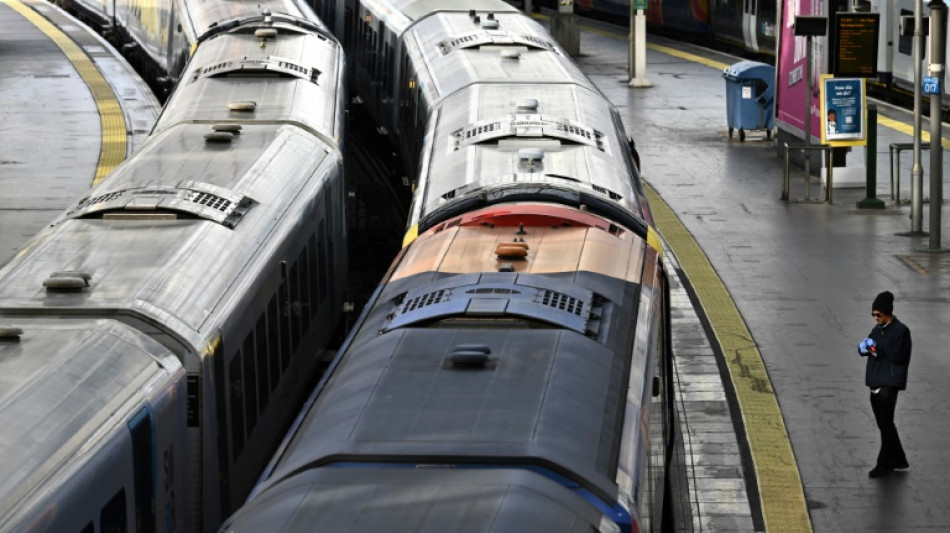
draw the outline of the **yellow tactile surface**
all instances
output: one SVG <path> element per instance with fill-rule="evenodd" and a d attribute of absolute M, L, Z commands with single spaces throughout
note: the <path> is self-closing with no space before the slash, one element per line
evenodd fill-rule
<path fill-rule="evenodd" d="M 111 87 L 85 52 L 72 40 L 58 28 L 45 18 L 27 5 L 36 0 L 28 0 L 24 3 L 18 0 L 0 0 L 27 19 L 57 44 L 77 70 L 89 88 L 96 103 L 100 117 L 102 139 L 99 160 L 93 182 L 93 186 L 100 181 L 125 159 L 127 150 L 127 134 L 124 113 Z"/>

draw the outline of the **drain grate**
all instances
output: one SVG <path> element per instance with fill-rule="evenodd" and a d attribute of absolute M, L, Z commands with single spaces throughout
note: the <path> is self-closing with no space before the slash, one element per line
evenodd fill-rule
<path fill-rule="evenodd" d="M 939 274 L 950 274 L 950 254 L 932 253 L 904 255 L 899 254 L 896 256 L 917 273 L 930 275 Z"/>

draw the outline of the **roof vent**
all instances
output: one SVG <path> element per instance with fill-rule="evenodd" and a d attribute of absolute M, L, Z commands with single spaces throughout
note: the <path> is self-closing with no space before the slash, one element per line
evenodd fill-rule
<path fill-rule="evenodd" d="M 497 20 L 487 20 L 481 23 L 482 28 L 489 30 L 497 29 L 501 26 Z"/>
<path fill-rule="evenodd" d="M 501 242 L 496 246 L 495 254 L 500 258 L 526 258 L 528 251 L 528 245 L 523 242 Z"/>
<path fill-rule="evenodd" d="M 517 102 L 517 111 L 522 112 L 537 112 L 539 105 L 539 101 L 536 99 L 522 99 Z"/>
<path fill-rule="evenodd" d="M 228 103 L 228 107 L 229 111 L 236 112 L 252 112 L 256 111 L 257 103 L 253 101 L 233 101 Z"/>
<path fill-rule="evenodd" d="M 521 56 L 521 52 L 517 50 L 511 50 L 505 49 L 500 52 L 501 57 L 503 60 L 516 61 L 520 60 Z"/>
<path fill-rule="evenodd" d="M 276 38 L 278 33 L 276 28 L 257 28 L 254 33 L 255 37 L 261 40 L 272 39 Z"/>
<path fill-rule="evenodd" d="M 242 126 L 239 124 L 214 124 L 211 129 L 216 132 L 229 132 L 233 133 L 238 134 L 242 131 Z"/>
<path fill-rule="evenodd" d="M 237 134 L 229 131 L 212 131 L 212 132 L 205 134 L 204 137 L 206 143 L 215 143 L 213 144 L 222 143 L 229 144 L 233 142 Z"/>
<path fill-rule="evenodd" d="M 491 350 L 487 345 L 479 344 L 464 344 L 454 347 L 451 354 L 447 357 L 447 361 L 452 368 L 473 369 L 479 369 L 488 368 L 493 359 L 490 358 Z"/>
<path fill-rule="evenodd" d="M 73 271 L 59 271 L 51 274 L 47 279 L 43 281 L 43 285 L 49 291 L 65 291 L 78 290 L 89 286 L 89 282 L 91 279 L 91 274 L 85 272 Z"/>
<path fill-rule="evenodd" d="M 0 340 L 7 341 L 19 341 L 20 337 L 23 332 L 21 328 L 12 326 L 0 326 Z"/>
<path fill-rule="evenodd" d="M 544 159 L 545 153 L 542 149 L 534 148 L 523 148 L 518 150 L 518 156 L 520 161 L 525 162 L 531 165 Z"/>

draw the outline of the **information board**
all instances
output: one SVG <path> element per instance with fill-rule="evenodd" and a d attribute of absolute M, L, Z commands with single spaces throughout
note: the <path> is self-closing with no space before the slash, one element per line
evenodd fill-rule
<path fill-rule="evenodd" d="M 835 77 L 877 77 L 877 65 L 879 30 L 879 13 L 836 13 L 833 30 L 835 34 L 834 43 L 832 72 Z"/>
<path fill-rule="evenodd" d="M 866 144 L 865 126 L 866 118 L 866 93 L 865 80 L 861 78 L 842 79 L 826 75 L 822 75 L 820 90 L 822 122 L 821 142 L 834 146 L 853 146 Z"/>

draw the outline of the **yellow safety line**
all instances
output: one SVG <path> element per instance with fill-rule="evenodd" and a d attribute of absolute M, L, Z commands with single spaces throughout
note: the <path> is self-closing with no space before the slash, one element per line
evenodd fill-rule
<path fill-rule="evenodd" d="M 61 49 L 79 73 L 90 90 L 96 103 L 100 117 L 102 136 L 100 155 L 93 185 L 98 183 L 125 159 L 127 150 L 127 137 L 125 119 L 120 105 L 111 87 L 84 51 L 71 39 L 44 17 L 18 0 L 0 0 L 23 16 L 54 41 Z"/>
<path fill-rule="evenodd" d="M 760 502 L 767 531 L 811 532 L 812 528 L 799 471 L 779 405 L 763 360 L 750 332 L 727 289 L 700 246 L 668 205 L 649 184 L 644 183 L 649 203 L 657 226 L 692 285 L 723 353 L 736 394 L 756 475 Z M 648 43 L 648 47 L 656 51 L 708 66 L 723 71 L 727 64 L 665 46 Z M 585 26 L 585 30 L 620 40 L 627 38 Z"/>
<path fill-rule="evenodd" d="M 907 135 L 913 138 L 913 126 L 882 115 L 879 112 L 877 120 L 879 124 L 890 128 Z M 929 145 L 931 137 L 929 132 L 925 130 L 921 130 L 921 142 Z M 943 149 L 950 149 L 950 140 L 942 137 L 941 142 Z"/>
<path fill-rule="evenodd" d="M 691 283 L 724 355 L 737 397 L 755 470 L 763 516 L 767 532 L 783 531 L 807 532 L 812 530 L 802 482 L 779 406 L 761 355 L 729 292 L 699 245 L 670 207 L 649 185 L 645 185 L 650 206 L 657 226 Z"/>

